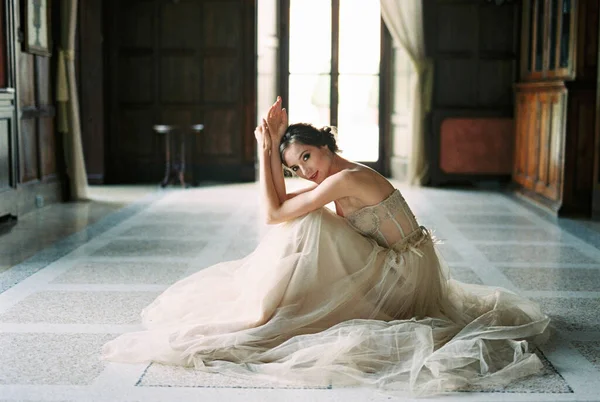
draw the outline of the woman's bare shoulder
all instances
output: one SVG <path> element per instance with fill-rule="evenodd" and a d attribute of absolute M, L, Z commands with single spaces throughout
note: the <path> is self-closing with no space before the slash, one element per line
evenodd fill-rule
<path fill-rule="evenodd" d="M 355 166 L 345 170 L 345 180 L 357 190 L 356 192 L 361 200 L 363 202 L 367 205 L 379 203 L 390 195 L 394 190 L 394 186 L 383 176 L 374 170 L 366 166 L 359 164 L 355 164 Z"/>

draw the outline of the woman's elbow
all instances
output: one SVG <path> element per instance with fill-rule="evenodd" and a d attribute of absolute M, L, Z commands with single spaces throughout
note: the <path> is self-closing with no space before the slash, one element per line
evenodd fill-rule
<path fill-rule="evenodd" d="M 275 215 L 271 213 L 267 213 L 265 217 L 265 223 L 268 225 L 274 225 L 280 223 L 280 221 Z"/>

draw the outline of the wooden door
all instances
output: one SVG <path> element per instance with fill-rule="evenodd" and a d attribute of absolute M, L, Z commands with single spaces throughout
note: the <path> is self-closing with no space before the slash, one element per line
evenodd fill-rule
<path fill-rule="evenodd" d="M 112 0 L 109 4 L 106 32 L 108 39 L 108 67 L 107 182 L 118 183 L 158 182 L 162 177 L 164 166 L 164 141 L 151 130 L 154 124 L 170 124 L 185 128 L 197 123 L 204 124 L 205 129 L 198 137 L 188 136 L 187 169 L 195 180 L 209 179 L 242 181 L 254 179 L 254 146 L 253 131 L 255 120 L 255 0 Z"/>
<path fill-rule="evenodd" d="M 7 215 L 18 216 L 17 179 L 17 162 L 16 157 L 17 153 L 15 103 L 14 79 L 11 75 L 12 58 L 9 51 L 15 45 L 11 43 L 14 39 L 8 28 L 12 28 L 12 10 L 7 2 L 3 1 L 0 4 L 0 220 Z"/>

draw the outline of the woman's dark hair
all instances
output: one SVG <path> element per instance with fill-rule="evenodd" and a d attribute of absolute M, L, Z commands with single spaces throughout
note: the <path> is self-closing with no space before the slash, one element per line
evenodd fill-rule
<path fill-rule="evenodd" d="M 319 129 L 310 124 L 304 123 L 297 123 L 289 126 L 281 139 L 279 149 L 281 161 L 285 166 L 285 161 L 283 155 L 288 146 L 294 143 L 299 143 L 319 147 L 326 145 L 331 152 L 339 152 L 335 137 L 337 133 L 335 127 L 327 126 Z"/>

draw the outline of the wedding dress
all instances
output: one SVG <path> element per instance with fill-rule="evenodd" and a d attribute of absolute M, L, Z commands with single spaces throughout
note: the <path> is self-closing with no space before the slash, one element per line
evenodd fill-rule
<path fill-rule="evenodd" d="M 377 205 L 365 207 L 343 218 L 324 208 L 274 227 L 264 237 L 254 252 L 240 260 L 224 262 L 200 271 L 172 285 L 141 313 L 145 331 L 124 334 L 104 346 L 103 358 L 120 362 L 155 362 L 196 367 L 201 370 L 240 376 L 261 377 L 284 383 L 302 385 L 371 385 L 386 390 L 407 389 L 416 394 L 434 394 L 480 384 L 506 384 L 514 379 L 538 372 L 543 366 L 527 342 L 544 336 L 550 320 L 535 303 L 500 288 L 466 284 L 451 279 L 428 230 L 419 225 L 399 191 L 395 190 L 389 197 Z"/>

